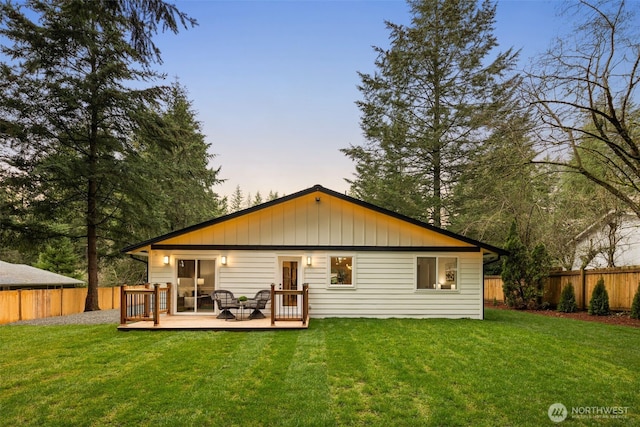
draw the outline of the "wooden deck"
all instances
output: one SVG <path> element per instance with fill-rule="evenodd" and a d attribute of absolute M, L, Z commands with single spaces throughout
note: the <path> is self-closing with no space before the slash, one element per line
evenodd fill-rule
<path fill-rule="evenodd" d="M 309 318 L 304 324 L 300 321 L 276 321 L 275 325 L 271 325 L 271 321 L 269 317 L 262 319 L 256 319 L 230 320 L 218 319 L 212 315 L 161 315 L 159 324 L 155 326 L 153 321 L 138 321 L 119 325 L 118 329 L 123 331 L 142 330 L 199 330 L 222 331 L 256 331 L 279 330 L 292 330 L 307 329 L 309 324 Z"/>

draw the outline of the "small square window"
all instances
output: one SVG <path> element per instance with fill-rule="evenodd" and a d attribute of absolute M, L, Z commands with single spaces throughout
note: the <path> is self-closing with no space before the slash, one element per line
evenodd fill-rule
<path fill-rule="evenodd" d="M 348 286 L 352 287 L 354 285 L 353 280 L 353 256 L 332 256 L 329 258 L 330 264 L 330 286 Z"/>
<path fill-rule="evenodd" d="M 457 258 L 451 257 L 418 257 L 416 264 L 417 265 L 416 284 L 416 289 L 452 290 L 458 289 L 457 278 L 458 278 L 457 269 Z"/>

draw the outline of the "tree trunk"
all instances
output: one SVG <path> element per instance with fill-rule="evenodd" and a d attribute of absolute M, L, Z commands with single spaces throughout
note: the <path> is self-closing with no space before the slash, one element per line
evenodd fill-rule
<path fill-rule="evenodd" d="M 93 311 L 100 310 L 98 299 L 98 269 L 97 236 L 98 212 L 97 208 L 98 196 L 98 185 L 97 181 L 98 157 L 97 153 L 98 135 L 98 117 L 96 103 L 92 103 L 89 142 L 88 169 L 88 184 L 86 221 L 87 227 L 87 254 L 88 276 L 88 290 L 85 305 L 85 311 Z M 92 63 L 92 75 L 95 71 L 95 60 Z"/>
<path fill-rule="evenodd" d="M 433 226 L 441 228 L 442 191 L 441 189 L 442 183 L 441 177 L 442 169 L 442 144 L 441 119 L 440 115 L 441 111 L 440 98 L 440 83 L 438 80 L 434 86 L 434 120 L 433 125 L 435 132 L 435 137 L 433 143 L 432 167 L 433 173 L 433 194 L 434 198 L 433 209 Z M 436 68 L 433 68 L 439 71 L 439 61 L 436 60 Z"/>
<path fill-rule="evenodd" d="M 433 226 L 441 228 L 441 211 L 442 205 L 441 196 L 442 198 L 441 189 L 441 158 L 440 145 L 438 141 L 438 147 L 434 150 L 433 159 L 433 190 L 434 194 L 433 219 Z"/>
<path fill-rule="evenodd" d="M 96 190 L 97 186 L 94 179 L 89 179 L 88 205 L 87 220 L 87 252 L 88 274 L 88 290 L 85 305 L 85 311 L 93 311 L 100 310 L 98 299 L 98 268 L 97 245 L 96 207 Z"/>

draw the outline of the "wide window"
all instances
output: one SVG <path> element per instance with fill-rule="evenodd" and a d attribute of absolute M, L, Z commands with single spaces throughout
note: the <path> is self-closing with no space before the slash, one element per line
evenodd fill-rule
<path fill-rule="evenodd" d="M 353 256 L 330 256 L 329 260 L 330 280 L 330 285 L 337 287 L 343 286 L 346 287 L 354 287 L 353 274 Z"/>
<path fill-rule="evenodd" d="M 417 257 L 417 289 L 452 290 L 458 289 L 458 277 L 457 270 L 458 262 L 457 258 L 451 257 Z"/>

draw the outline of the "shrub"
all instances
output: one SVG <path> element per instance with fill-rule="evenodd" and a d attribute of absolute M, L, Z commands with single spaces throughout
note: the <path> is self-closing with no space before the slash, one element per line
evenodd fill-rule
<path fill-rule="evenodd" d="M 631 308 L 631 318 L 638 319 L 640 319 L 640 283 L 638 287 L 638 288 L 634 296 L 634 297 Z"/>
<path fill-rule="evenodd" d="M 577 311 L 577 307 L 575 294 L 573 286 L 570 282 L 562 290 L 559 302 L 557 309 L 559 312 L 572 313 Z"/>
<path fill-rule="evenodd" d="M 605 287 L 604 280 L 602 276 L 598 281 L 593 291 L 591 299 L 589 305 L 588 313 L 591 315 L 595 315 L 602 316 L 610 314 L 609 301 L 608 293 Z"/>

